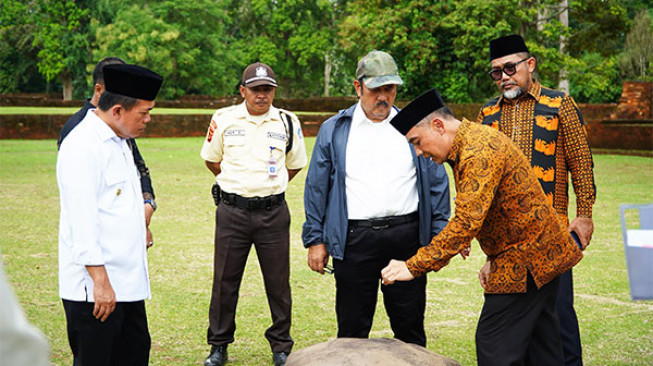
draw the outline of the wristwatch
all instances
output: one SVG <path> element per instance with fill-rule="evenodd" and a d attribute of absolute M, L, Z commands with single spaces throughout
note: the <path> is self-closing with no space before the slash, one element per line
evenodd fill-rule
<path fill-rule="evenodd" d="M 148 199 L 144 201 L 144 204 L 150 204 L 154 211 L 156 211 L 157 207 L 156 203 L 154 199 Z"/>

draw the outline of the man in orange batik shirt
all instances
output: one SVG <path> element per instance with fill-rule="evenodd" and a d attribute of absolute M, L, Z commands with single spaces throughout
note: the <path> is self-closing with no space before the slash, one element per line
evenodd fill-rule
<path fill-rule="evenodd" d="M 387 285 L 425 275 L 428 271 L 436 271 L 447 265 L 452 257 L 469 248 L 472 239 L 477 238 L 490 266 L 488 272 L 481 276 L 481 282 L 485 290 L 485 301 L 477 327 L 476 339 L 478 365 L 519 365 L 523 364 L 560 365 L 563 361 L 555 304 L 559 281 L 558 276 L 570 269 L 581 260 L 582 254 L 545 195 L 527 160 L 518 148 L 502 133 L 466 120 L 458 121 L 433 88 L 409 104 L 391 122 L 414 146 L 417 154 L 441 164 L 447 161 L 451 166 L 456 186 L 455 216 L 443 230 L 406 262 L 393 260 L 382 271 L 383 281 Z"/>

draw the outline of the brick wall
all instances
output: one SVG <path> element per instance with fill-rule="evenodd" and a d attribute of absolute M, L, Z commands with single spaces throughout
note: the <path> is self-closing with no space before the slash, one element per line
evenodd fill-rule
<path fill-rule="evenodd" d="M 629 106 L 613 104 L 583 104 L 579 105 L 586 124 L 591 146 L 597 148 L 650 151 L 653 155 L 653 118 L 643 119 L 644 114 L 651 114 L 650 91 L 651 82 L 647 84 L 649 89 L 625 86 L 625 90 L 623 100 L 628 100 Z M 69 115 L 0 115 L 0 139 L 55 139 Z M 356 98 L 318 98 L 314 99 L 275 99 L 275 106 L 294 111 L 314 111 L 327 110 L 335 111 L 311 114 L 301 114 L 300 118 L 305 135 L 315 137 L 321 123 L 341 109 L 347 108 L 356 102 Z M 143 137 L 205 136 L 210 118 L 210 114 L 169 115 L 154 114 Z M 207 97 L 199 100 L 183 101 L 157 101 L 157 107 L 174 108 L 218 108 L 240 102 L 240 98 L 226 98 L 214 100 Z M 456 116 L 475 120 L 482 104 L 451 104 L 450 106 Z M 13 103 L 20 99 L 24 101 L 23 105 L 42 105 L 46 102 L 48 106 L 52 100 L 50 95 L 26 95 L 12 99 Z M 633 96 L 645 99 L 642 107 L 634 108 Z M 0 94 L 0 104 L 8 102 L 7 97 Z M 404 106 L 407 101 L 397 101 L 397 106 Z M 80 101 L 69 102 L 76 106 L 82 105 Z M 620 117 L 636 116 L 635 120 Z"/>

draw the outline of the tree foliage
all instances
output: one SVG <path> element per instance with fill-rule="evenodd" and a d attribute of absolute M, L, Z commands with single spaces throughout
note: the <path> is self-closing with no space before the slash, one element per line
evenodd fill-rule
<path fill-rule="evenodd" d="M 46 87 L 46 83 L 40 76 L 36 63 L 38 50 L 33 45 L 34 24 L 29 21 L 30 9 L 25 2 L 3 1 L 0 5 L 0 91 L 9 92 L 25 91 L 29 92 L 40 91 Z"/>
<path fill-rule="evenodd" d="M 569 27 L 557 20 L 561 9 L 559 0 L 443 0 L 439 1 L 407 0 L 204 0 L 185 1 L 164 0 L 27 0 L 0 3 L 0 92 L 47 91 L 49 87 L 74 89 L 74 98 L 86 97 L 91 85 L 90 72 L 98 61 L 107 56 L 114 56 L 151 68 L 165 76 L 161 97 L 176 98 L 187 94 L 234 95 L 244 66 L 260 60 L 273 66 L 280 84 L 277 96 L 306 97 L 323 95 L 354 95 L 352 84 L 358 59 L 373 49 L 385 50 L 394 56 L 405 84 L 400 90 L 399 98 L 413 98 L 430 87 L 438 87 L 448 102 L 481 102 L 498 92 L 488 76 L 488 44 L 491 39 L 511 33 L 521 33 L 538 62 L 537 77 L 544 85 L 556 87 L 562 69 L 568 70 L 572 93 L 579 102 L 616 102 L 623 77 L 630 77 L 618 70 L 636 69 L 632 62 L 637 47 L 647 44 L 643 40 L 626 41 L 626 34 L 637 29 L 632 20 L 639 11 L 650 14 L 650 0 L 568 0 Z M 565 53 L 560 53 L 560 37 L 566 38 Z M 645 71 L 650 78 L 650 57 Z"/>
<path fill-rule="evenodd" d="M 619 61 L 619 65 L 622 72 L 625 77 L 630 80 L 647 81 L 653 80 L 651 69 L 653 62 L 653 29 L 649 12 L 645 10 L 641 10 L 636 16 L 632 26 L 627 36 L 623 52 Z"/>
<path fill-rule="evenodd" d="M 89 10 L 80 8 L 73 0 L 43 0 L 35 3 L 35 11 L 33 19 L 35 25 L 33 45 L 39 47 L 37 65 L 40 72 L 50 81 L 56 77 L 60 77 L 64 90 L 64 99 L 71 99 L 73 91 L 73 75 L 81 72 L 84 68 L 85 61 L 89 56 L 89 43 L 86 36 Z"/>

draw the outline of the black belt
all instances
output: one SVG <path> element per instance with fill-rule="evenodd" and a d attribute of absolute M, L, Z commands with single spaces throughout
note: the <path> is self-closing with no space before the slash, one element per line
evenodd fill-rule
<path fill-rule="evenodd" d="M 284 201 L 284 193 L 262 197 L 254 197 L 250 198 L 241 196 L 234 194 L 223 192 L 221 194 L 222 202 L 228 205 L 250 210 L 261 209 L 269 209 L 281 205 Z"/>
<path fill-rule="evenodd" d="M 417 221 L 419 217 L 418 212 L 413 213 L 399 216 L 391 216 L 371 219 L 361 220 L 349 220 L 348 223 L 350 227 L 356 227 L 371 228 L 376 230 L 383 229 L 402 224 Z"/>

